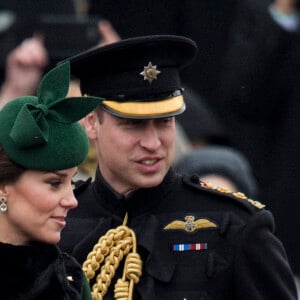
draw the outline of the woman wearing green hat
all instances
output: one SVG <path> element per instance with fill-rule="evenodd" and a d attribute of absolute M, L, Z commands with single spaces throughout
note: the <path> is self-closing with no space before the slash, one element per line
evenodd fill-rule
<path fill-rule="evenodd" d="M 13 299 L 32 300 L 62 300 L 91 299 L 90 291 L 80 265 L 71 257 L 61 252 L 55 244 L 59 241 L 61 232 L 65 225 L 65 219 L 69 210 L 78 206 L 73 194 L 72 185 L 72 177 L 77 173 L 77 167 L 86 157 L 88 150 L 88 140 L 83 130 L 77 121 L 95 108 L 101 102 L 102 98 L 88 97 L 65 98 L 67 94 L 70 80 L 70 67 L 68 61 L 52 70 L 42 79 L 37 95 L 20 97 L 11 101 L 3 107 L 0 114 L 0 250 L 1 266 L 0 270 L 1 284 L 0 298 L 7 300 Z"/>

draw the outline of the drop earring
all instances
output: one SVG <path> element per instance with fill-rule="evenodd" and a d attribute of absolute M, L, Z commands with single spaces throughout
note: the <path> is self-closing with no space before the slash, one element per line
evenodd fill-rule
<path fill-rule="evenodd" d="M 8 207 L 7 208 L 6 198 L 2 196 L 1 198 L 0 196 L 0 211 L 2 212 L 6 212 Z"/>

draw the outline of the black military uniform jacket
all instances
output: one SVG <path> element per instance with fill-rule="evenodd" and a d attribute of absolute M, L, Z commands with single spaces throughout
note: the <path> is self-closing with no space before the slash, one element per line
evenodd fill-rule
<path fill-rule="evenodd" d="M 64 253 L 62 253 L 58 247 L 54 245 L 35 243 L 29 246 L 18 246 L 2 243 L 0 243 L 0 251 L 1 263 L 0 272 L 1 284 L 0 299 L 7 300 L 72 300 L 91 299 L 83 297 L 84 276 L 80 266 L 75 259 Z"/>
<path fill-rule="evenodd" d="M 135 286 L 134 299 L 151 300 L 155 299 L 190 300 L 208 299 L 213 300 L 246 300 L 275 299 L 286 300 L 297 299 L 294 281 L 282 244 L 273 234 L 274 226 L 271 213 L 261 207 L 259 203 L 249 200 L 240 193 L 234 194 L 211 188 L 206 184 L 201 185 L 197 176 L 190 177 L 178 175 L 171 169 L 162 183 L 156 188 L 138 190 L 126 196 L 115 193 L 104 180 L 98 170 L 94 183 L 89 181 L 77 187 L 76 194 L 80 207 L 70 212 L 67 226 L 63 232 L 60 245 L 62 249 L 73 254 L 79 262 L 83 263 L 96 242 L 108 230 L 122 224 L 124 216 L 128 213 L 128 226 L 135 231 L 138 244 L 138 251 L 143 260 L 143 272 L 140 282 Z M 113 299 L 113 285 L 110 290 L 104 299 Z"/>

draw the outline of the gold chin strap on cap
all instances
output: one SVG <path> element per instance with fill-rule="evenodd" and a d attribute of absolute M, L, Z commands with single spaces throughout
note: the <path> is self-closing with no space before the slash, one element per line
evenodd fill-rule
<path fill-rule="evenodd" d="M 89 281 L 96 276 L 96 271 L 100 269 L 99 273 L 96 278 L 96 281 L 92 288 L 92 300 L 102 300 L 107 292 L 112 280 L 119 265 L 123 258 L 126 256 L 122 278 L 118 279 L 115 285 L 114 296 L 116 300 L 132 300 L 134 284 L 137 284 L 142 274 L 142 261 L 139 255 L 136 251 L 136 237 L 134 231 L 126 226 L 128 217 L 126 213 L 123 224 L 117 228 L 108 230 L 106 234 L 100 238 L 93 248 L 93 250 L 88 254 L 87 259 L 83 264 L 83 270 L 85 273 L 88 280 Z"/>

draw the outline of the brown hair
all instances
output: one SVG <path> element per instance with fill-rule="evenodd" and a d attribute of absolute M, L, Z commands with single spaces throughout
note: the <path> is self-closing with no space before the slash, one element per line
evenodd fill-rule
<path fill-rule="evenodd" d="M 17 164 L 10 160 L 2 146 L 0 144 L 0 184 L 7 183 L 12 183 L 16 182 L 19 178 L 27 169 Z"/>

